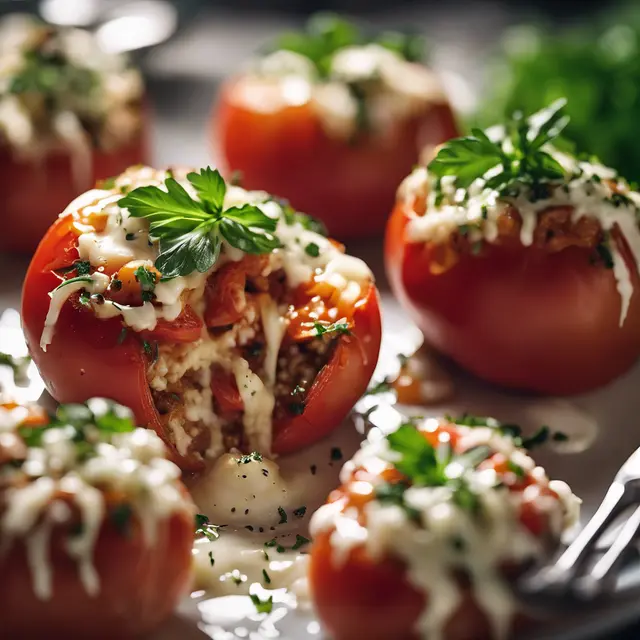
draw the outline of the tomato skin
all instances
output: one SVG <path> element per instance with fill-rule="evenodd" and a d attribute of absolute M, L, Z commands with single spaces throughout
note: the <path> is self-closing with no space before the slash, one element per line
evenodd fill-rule
<path fill-rule="evenodd" d="M 149 158 L 146 123 L 143 117 L 143 128 L 139 135 L 128 144 L 111 151 L 93 149 L 88 183 L 77 184 L 73 177 L 70 154 L 64 150 L 48 153 L 42 160 L 17 159 L 10 149 L 0 146 L 0 174 L 2 178 L 2 203 L 0 207 L 3 223 L 3 232 L 0 238 L 0 250 L 27 253 L 33 252 L 47 229 L 74 198 L 82 192 L 92 187 L 96 180 L 103 179 L 119 174 L 129 166 L 146 163 Z"/>
<path fill-rule="evenodd" d="M 430 272 L 431 248 L 428 244 L 407 242 L 405 231 L 409 213 L 404 205 L 397 204 L 387 226 L 385 246 L 386 267 L 392 289 L 400 302 L 423 332 L 427 341 L 479 377 L 504 386 L 556 395 L 567 395 L 586 392 L 607 384 L 630 368 L 640 355 L 640 280 L 632 258 L 624 245 L 618 244 L 629 265 L 634 292 L 624 325 L 619 327 L 621 300 L 612 270 L 590 263 L 591 253 L 586 249 L 571 246 L 553 254 L 536 247 L 524 247 L 518 242 L 486 246 L 481 256 L 461 255 L 457 263 L 443 273 L 435 275 Z"/>
<path fill-rule="evenodd" d="M 404 564 L 391 559 L 373 561 L 362 547 L 354 549 L 343 564 L 337 564 L 331 549 L 330 531 L 322 533 L 314 538 L 309 567 L 309 581 L 315 609 L 322 623 L 328 630 L 333 640 L 359 640 L 364 637 L 370 640 L 418 640 L 421 636 L 415 632 L 419 616 L 428 602 L 426 596 L 418 591 L 406 580 Z M 463 585 L 460 592 L 461 600 L 456 611 L 444 626 L 443 633 L 444 640 L 489 640 L 493 637 L 489 620 L 473 597 L 471 589 Z M 515 627 L 520 627 L 524 621 L 519 615 L 514 622 Z"/>
<path fill-rule="evenodd" d="M 329 362 L 319 373 L 307 395 L 304 413 L 274 424 L 273 452 L 283 455 L 292 453 L 313 443 L 332 432 L 348 414 L 354 404 L 365 392 L 372 376 L 377 363 L 381 340 L 381 321 L 379 297 L 376 287 L 371 283 L 366 298 L 356 306 L 353 318 L 354 327 L 350 336 L 341 336 Z"/>
<path fill-rule="evenodd" d="M 40 340 L 50 302 L 48 295 L 61 281 L 50 269 L 69 265 L 77 256 L 75 235 L 71 229 L 72 218 L 68 216 L 56 220 L 41 242 L 29 267 L 24 283 L 22 299 L 22 323 L 29 349 L 51 395 L 60 402 L 82 402 L 93 397 L 106 397 L 131 408 L 139 425 L 154 429 L 167 444 L 174 460 L 184 470 L 196 472 L 204 469 L 204 462 L 194 455 L 180 456 L 161 423 L 146 377 L 149 360 L 145 354 L 139 336 L 131 330 L 122 335 L 122 323 L 118 318 L 98 319 L 88 310 L 76 307 L 68 302 L 62 307 L 53 341 L 44 352 L 40 347 Z M 304 414 L 274 424 L 273 450 L 279 454 L 292 453 L 322 438 L 337 427 L 366 389 L 376 364 L 381 340 L 381 326 L 378 294 L 375 286 L 370 285 L 366 297 L 358 303 L 353 316 L 354 327 L 352 336 L 341 336 L 329 362 L 319 374 L 309 392 Z M 154 339 L 174 339 L 159 334 Z"/>
<path fill-rule="evenodd" d="M 53 582 L 52 599 L 40 601 L 33 592 L 32 578 L 23 542 L 15 542 L 10 553 L 0 555 L 0 572 L 3 577 L 0 587 L 0 611 L 3 632 L 9 637 L 71 637 L 105 639 L 133 637 L 149 632 L 169 617 L 189 587 L 191 572 L 191 551 L 193 540 L 193 518 L 186 510 L 158 523 L 156 545 L 146 545 L 140 524 L 134 519 L 131 532 L 126 538 L 108 519 L 103 522 L 94 550 L 93 562 L 101 582 L 100 593 L 95 597 L 88 596 L 79 578 L 77 562 L 69 557 L 65 547 L 68 531 L 58 527 L 53 530 L 50 546 Z"/>
<path fill-rule="evenodd" d="M 299 106 L 279 106 L 258 111 L 251 108 L 239 95 L 248 79 L 240 77 L 226 83 L 212 118 L 213 140 L 219 145 L 226 172 L 241 171 L 243 184 L 246 189 L 262 189 L 289 200 L 294 207 L 324 221 L 331 235 L 341 239 L 381 234 L 395 197 L 397 186 L 418 160 L 420 150 L 425 146 L 434 146 L 459 135 L 450 106 L 444 102 L 429 104 L 423 112 L 400 123 L 387 135 L 365 137 L 356 144 L 330 137 L 324 130 L 310 102 Z"/>

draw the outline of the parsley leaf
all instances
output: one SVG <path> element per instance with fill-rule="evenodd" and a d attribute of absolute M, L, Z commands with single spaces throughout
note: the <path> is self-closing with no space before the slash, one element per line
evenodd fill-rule
<path fill-rule="evenodd" d="M 204 537 L 210 541 L 216 541 L 220 536 L 220 529 L 222 529 L 224 525 L 215 525 L 210 522 L 208 517 L 202 514 L 196 514 L 195 519 L 195 536 Z"/>
<path fill-rule="evenodd" d="M 224 209 L 224 199 L 226 192 L 226 184 L 218 171 L 208 167 L 198 172 L 192 172 L 187 175 L 187 179 L 199 196 L 200 200 L 193 199 L 182 185 L 170 176 L 165 181 L 165 190 L 155 186 L 144 186 L 133 190 L 120 200 L 119 205 L 128 209 L 132 217 L 146 218 L 149 222 L 149 236 L 151 240 L 159 242 L 159 255 L 155 264 L 165 279 L 188 275 L 195 271 L 203 273 L 209 270 L 219 258 L 223 238 L 232 246 L 248 253 L 256 254 L 269 253 L 281 245 L 274 234 L 278 221 L 266 215 L 257 207 L 253 205 Z"/>

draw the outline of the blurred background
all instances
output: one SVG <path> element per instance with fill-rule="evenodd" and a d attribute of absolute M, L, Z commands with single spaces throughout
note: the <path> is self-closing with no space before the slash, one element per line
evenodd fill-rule
<path fill-rule="evenodd" d="M 210 152 L 203 136 L 218 83 L 224 76 L 241 68 L 253 53 L 284 28 L 300 25 L 310 13 L 319 10 L 341 11 L 375 27 L 394 28 L 408 27 L 426 35 L 429 63 L 441 76 L 452 101 L 464 123 L 491 124 L 516 107 L 531 113 L 558 96 L 567 95 L 572 121 L 569 133 L 580 149 L 594 153 L 632 179 L 640 178 L 640 146 L 634 141 L 640 126 L 640 56 L 638 52 L 640 33 L 640 10 L 634 2 L 613 2 L 545 0 L 456 0 L 419 2 L 371 0 L 128 0 L 0 0 L 0 13 L 23 11 L 38 13 L 51 23 L 83 26 L 95 31 L 109 50 L 130 52 L 145 74 L 154 114 L 153 153 L 155 164 L 186 163 L 196 166 L 210 162 Z"/>

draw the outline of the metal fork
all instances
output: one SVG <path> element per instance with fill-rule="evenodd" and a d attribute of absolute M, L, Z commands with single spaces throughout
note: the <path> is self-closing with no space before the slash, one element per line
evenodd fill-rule
<path fill-rule="evenodd" d="M 538 569 L 523 578 L 519 585 L 519 590 L 526 595 L 545 596 L 571 595 L 583 600 L 589 600 L 613 590 L 618 575 L 628 551 L 634 543 L 640 529 L 640 467 L 640 447 L 630 456 L 617 473 L 602 502 L 592 517 L 571 544 L 554 562 Z M 588 559 L 594 556 L 598 542 L 616 519 L 629 509 L 630 515 L 621 527 L 613 543 L 591 568 L 585 569 Z"/>
<path fill-rule="evenodd" d="M 573 542 L 555 561 L 528 574 L 518 583 L 518 590 L 523 597 L 572 596 L 582 600 L 589 600 L 613 589 L 624 559 L 637 538 L 640 527 L 640 447 L 628 459 L 619 470 L 598 509 Z M 392 406 L 393 398 L 365 396 L 355 407 L 354 414 L 357 428 L 363 433 L 372 426 L 387 434 L 407 421 L 407 417 Z M 590 569 L 584 570 L 588 559 L 594 556 L 598 542 L 616 519 L 631 508 L 636 507 L 621 528 L 614 542 Z"/>

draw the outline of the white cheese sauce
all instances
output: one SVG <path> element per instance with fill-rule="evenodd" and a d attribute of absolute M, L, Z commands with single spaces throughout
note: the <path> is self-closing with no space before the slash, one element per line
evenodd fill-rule
<path fill-rule="evenodd" d="M 485 188 L 485 181 L 490 175 L 477 179 L 466 191 L 453 188 L 453 177 L 442 178 L 441 189 L 444 196 L 442 204 L 436 204 L 435 193 L 429 189 L 431 179 L 427 170 L 421 166 L 408 176 L 399 188 L 398 197 L 410 207 L 415 198 L 427 196 L 427 209 L 424 215 L 413 215 L 406 228 L 406 236 L 409 241 L 443 243 L 447 241 L 452 233 L 464 225 L 471 241 L 495 242 L 498 236 L 497 220 L 511 206 L 517 210 L 522 220 L 520 239 L 523 246 L 531 246 L 539 214 L 549 208 L 566 206 L 573 207 L 572 219 L 574 223 L 585 217 L 596 220 L 604 232 L 608 233 L 615 229 L 621 233 L 629 248 L 633 264 L 628 264 L 615 240 L 605 240 L 613 261 L 613 271 L 621 301 L 620 314 L 620 326 L 625 322 L 633 290 L 630 270 L 638 271 L 640 267 L 640 228 L 638 222 L 640 211 L 640 195 L 630 190 L 626 182 L 617 177 L 614 171 L 601 165 L 581 162 L 548 146 L 545 150 L 553 155 L 568 173 L 562 183 L 551 183 L 549 196 L 532 201 L 526 189 L 521 189 L 518 195 L 501 197 L 494 191 Z M 625 198 L 621 201 L 615 198 L 616 192 L 608 181 L 613 181 Z"/>
<path fill-rule="evenodd" d="M 26 460 L 6 477 L 10 487 L 5 492 L 4 508 L 0 515 L 0 554 L 11 553 L 15 545 L 25 545 L 35 595 L 43 601 L 53 598 L 53 578 L 55 569 L 50 560 L 51 536 L 55 527 L 68 526 L 73 515 L 71 505 L 77 508 L 80 526 L 64 541 L 68 556 L 76 562 L 79 580 L 90 597 L 97 597 L 101 592 L 100 578 L 94 566 L 94 549 L 107 513 L 105 492 L 119 494 L 141 523 L 146 544 L 154 545 L 158 524 L 177 512 L 193 513 L 193 507 L 181 490 L 179 468 L 166 459 L 165 445 L 153 431 L 142 429 L 119 433 L 105 433 L 89 425 L 82 428 L 86 444 L 93 451 L 81 453 L 76 440 L 77 429 L 69 426 L 52 427 L 43 432 L 41 444 L 28 448 Z M 2 410 L 1 422 L 3 434 L 15 430 L 24 418 L 23 412 Z M 96 415 L 107 410 L 106 401 L 95 399 L 89 403 Z M 16 487 L 11 484 L 11 473 L 16 474 Z"/>

